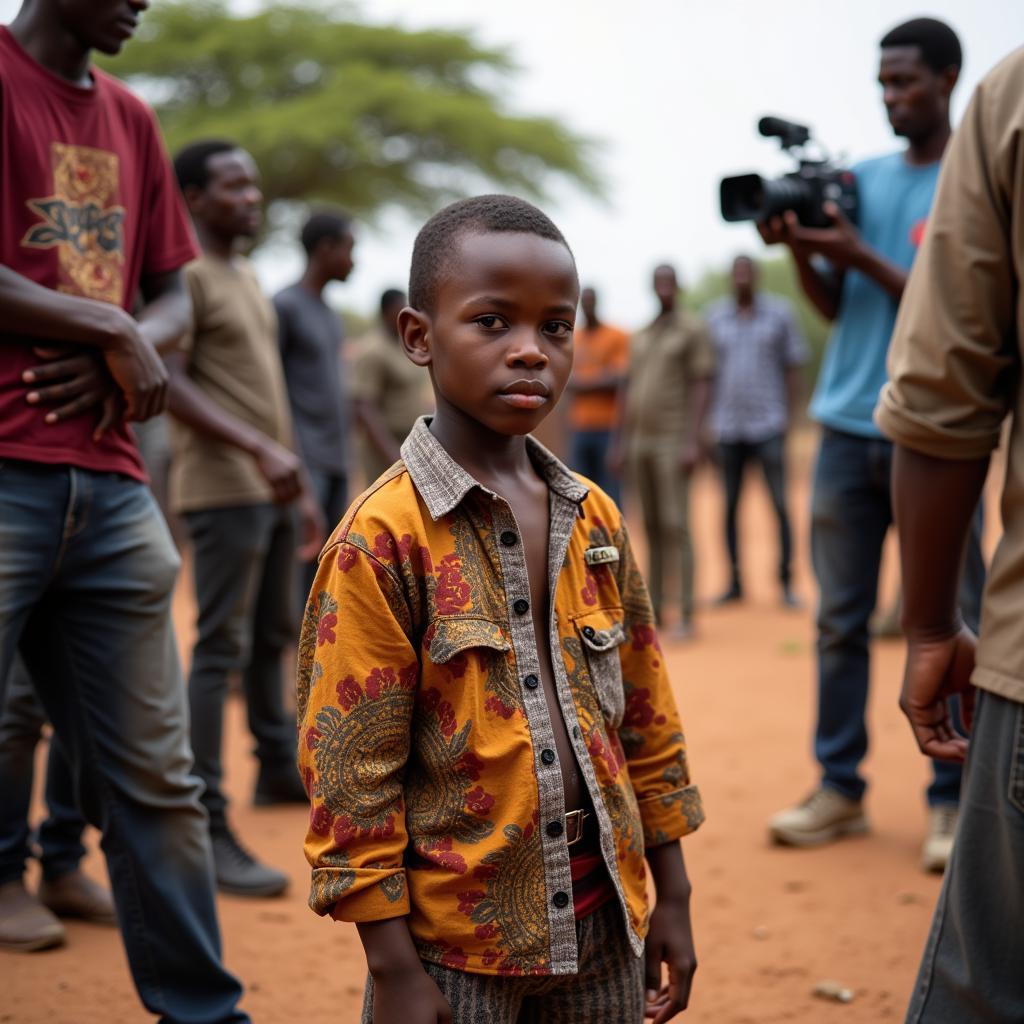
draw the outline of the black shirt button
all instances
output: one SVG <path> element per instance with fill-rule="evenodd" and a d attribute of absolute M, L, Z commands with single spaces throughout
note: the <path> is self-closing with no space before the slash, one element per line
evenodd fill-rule
<path fill-rule="evenodd" d="M 552 838 L 558 838 L 564 833 L 564 825 L 559 821 L 555 820 L 548 823 L 546 827 L 547 835 Z"/>
<path fill-rule="evenodd" d="M 553 895 L 552 900 L 554 907 L 561 909 L 567 907 L 569 903 L 569 897 L 567 893 L 563 891 L 558 891 Z"/>
<path fill-rule="evenodd" d="M 518 539 L 516 533 L 507 529 L 501 533 L 500 537 L 501 543 L 505 546 L 510 547 L 516 545 Z"/>
<path fill-rule="evenodd" d="M 531 673 L 525 676 L 524 681 L 525 686 L 530 689 L 536 689 L 540 683 L 537 675 Z"/>
<path fill-rule="evenodd" d="M 588 639 L 592 639 L 595 635 L 595 630 L 590 626 L 585 626 L 582 630 L 583 635 Z"/>
<path fill-rule="evenodd" d="M 516 613 L 520 615 L 523 615 L 527 613 L 529 609 L 529 602 L 524 599 L 519 599 L 514 602 L 513 607 Z"/>
<path fill-rule="evenodd" d="M 544 749 L 541 754 L 541 760 L 546 765 L 552 765 L 556 759 L 555 751 L 551 749 Z"/>

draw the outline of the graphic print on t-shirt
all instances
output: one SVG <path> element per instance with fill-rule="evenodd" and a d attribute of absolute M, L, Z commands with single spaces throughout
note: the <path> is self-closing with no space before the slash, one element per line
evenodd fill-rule
<path fill-rule="evenodd" d="M 120 305 L 124 296 L 124 206 L 108 205 L 119 193 L 119 160 L 116 154 L 95 148 L 52 142 L 50 149 L 53 183 L 51 195 L 26 201 L 26 205 L 43 220 L 27 230 L 21 244 L 30 248 L 59 249 L 58 290 Z"/>

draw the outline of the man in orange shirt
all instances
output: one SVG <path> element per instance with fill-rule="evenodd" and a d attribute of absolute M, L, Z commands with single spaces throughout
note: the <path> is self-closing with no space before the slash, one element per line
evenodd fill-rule
<path fill-rule="evenodd" d="M 597 313 L 597 297 L 593 287 L 586 287 L 581 294 L 581 308 L 585 324 L 575 330 L 575 363 L 569 387 L 572 396 L 570 408 L 570 424 L 572 431 L 571 466 L 609 493 L 616 503 L 621 503 L 619 478 L 608 469 L 607 455 L 617 418 L 617 391 L 627 368 L 629 336 L 627 332 L 602 322 Z"/>

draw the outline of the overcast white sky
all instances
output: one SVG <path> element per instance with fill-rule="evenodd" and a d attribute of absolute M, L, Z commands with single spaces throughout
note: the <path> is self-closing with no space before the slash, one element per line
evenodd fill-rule
<path fill-rule="evenodd" d="M 758 137 L 755 126 L 762 113 L 776 113 L 811 125 L 827 148 L 854 160 L 890 151 L 902 145 L 890 133 L 876 82 L 879 38 L 889 27 L 914 16 L 929 15 L 947 20 L 961 35 L 966 65 L 954 99 L 954 120 L 958 119 L 976 82 L 997 61 L 1024 42 L 1024 5 L 1016 0 L 933 0 L 926 4 L 901 0 L 715 0 L 519 0 L 504 4 L 465 0 L 369 0 L 359 6 L 368 20 L 418 27 L 454 26 L 471 29 L 484 43 L 508 46 L 522 69 L 510 82 L 506 103 L 514 110 L 558 116 L 578 132 L 603 141 L 598 167 L 608 183 L 607 201 L 595 200 L 568 186 L 558 188 L 546 209 L 570 240 L 584 280 L 599 287 L 605 317 L 633 328 L 651 315 L 650 270 L 658 261 L 674 261 L 687 279 L 759 243 L 750 226 L 724 224 L 719 218 L 717 190 L 721 175 L 748 170 L 779 174 L 789 166 L 774 142 Z M 396 213 L 359 232 L 356 272 L 332 297 L 351 307 L 370 310 L 382 288 L 404 283 L 416 224 Z M 269 289 L 285 284 L 299 271 L 299 254 L 289 245 L 257 256 L 261 276 Z M 17 0 L 0 0 L 0 21 L 8 21 L 19 5 Z"/>

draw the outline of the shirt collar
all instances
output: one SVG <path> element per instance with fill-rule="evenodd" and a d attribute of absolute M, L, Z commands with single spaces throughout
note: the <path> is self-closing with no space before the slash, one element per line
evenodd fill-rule
<path fill-rule="evenodd" d="M 453 511 L 475 487 L 493 499 L 498 496 L 485 487 L 453 459 L 429 429 L 430 417 L 419 417 L 401 448 L 402 459 L 433 520 L 437 520 Z M 576 505 L 581 505 L 590 490 L 552 453 L 529 434 L 526 438 L 527 449 L 533 463 L 552 491 Z"/>

